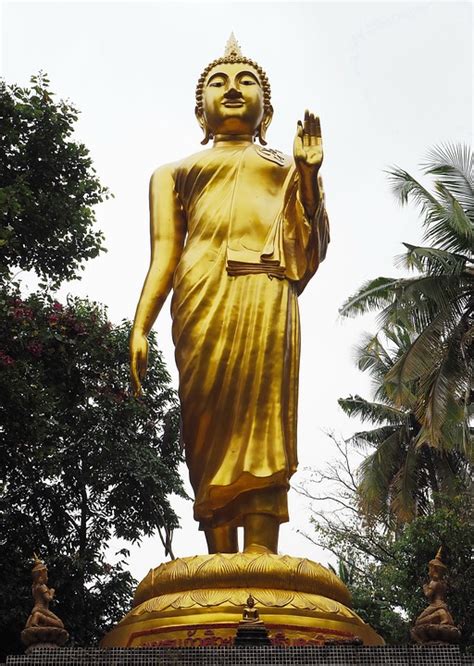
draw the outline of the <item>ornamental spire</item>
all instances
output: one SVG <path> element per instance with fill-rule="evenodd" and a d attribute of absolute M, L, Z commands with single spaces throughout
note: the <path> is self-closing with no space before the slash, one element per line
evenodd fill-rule
<path fill-rule="evenodd" d="M 233 32 L 231 34 L 228 40 L 225 48 L 224 57 L 229 58 L 238 58 L 242 57 L 242 54 L 239 43 L 237 41 Z"/>

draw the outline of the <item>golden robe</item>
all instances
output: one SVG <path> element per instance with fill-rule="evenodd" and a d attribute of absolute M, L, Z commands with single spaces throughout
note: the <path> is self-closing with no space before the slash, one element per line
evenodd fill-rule
<path fill-rule="evenodd" d="M 173 295 L 171 307 L 182 416 L 182 439 L 195 497 L 194 513 L 203 528 L 224 524 L 242 525 L 244 514 L 252 512 L 272 513 L 281 522 L 288 520 L 287 495 L 289 480 L 297 467 L 296 434 L 300 334 L 297 298 L 325 255 L 329 239 L 327 218 L 322 201 L 313 220 L 308 219 L 299 198 L 297 173 L 292 159 L 277 152 L 251 144 L 224 142 L 169 166 L 173 205 L 162 213 L 168 215 L 172 209 L 187 220 L 187 238 L 173 281 Z"/>

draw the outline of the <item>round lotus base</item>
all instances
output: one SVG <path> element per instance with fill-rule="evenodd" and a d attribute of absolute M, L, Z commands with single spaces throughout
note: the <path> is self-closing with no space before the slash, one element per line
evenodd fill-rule
<path fill-rule="evenodd" d="M 444 624 L 423 624 L 417 625 L 411 630 L 411 636 L 414 641 L 423 644 L 455 644 L 459 642 L 461 637 L 461 631 L 455 626 Z"/>
<path fill-rule="evenodd" d="M 65 645 L 69 638 L 69 634 L 65 629 L 57 627 L 30 627 L 25 629 L 21 633 L 21 639 L 26 648 L 27 655 L 33 651 L 48 648 L 48 649 L 61 647 Z"/>
<path fill-rule="evenodd" d="M 272 645 L 298 645 L 361 641 L 367 645 L 380 645 L 385 642 L 349 608 L 351 602 L 349 592 L 340 579 L 324 567 L 309 560 L 271 554 L 237 553 L 196 556 L 179 559 L 161 565 L 149 573 L 137 588 L 132 609 L 115 628 L 104 637 L 100 647 L 189 647 L 233 644 L 244 607 L 250 594 L 254 597 L 257 610 L 268 631 Z"/>

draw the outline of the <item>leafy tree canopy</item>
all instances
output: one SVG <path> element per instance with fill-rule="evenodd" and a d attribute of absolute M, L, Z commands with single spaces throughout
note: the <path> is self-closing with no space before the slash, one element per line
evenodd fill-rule
<path fill-rule="evenodd" d="M 321 471 L 315 472 L 297 490 L 312 500 L 311 524 L 314 529 L 304 535 L 314 544 L 325 548 L 334 554 L 338 562 L 338 572 L 351 591 L 355 611 L 391 644 L 409 641 L 409 630 L 418 615 L 428 604 L 423 594 L 422 586 L 428 579 L 428 563 L 435 555 L 439 547 L 443 546 L 443 559 L 449 568 L 448 578 L 449 590 L 448 603 L 455 622 L 462 630 L 462 646 L 468 650 L 474 647 L 474 616 L 472 612 L 472 600 L 474 596 L 474 572 L 472 558 L 474 542 L 474 526 L 471 497 L 462 493 L 449 497 L 441 497 L 436 509 L 433 504 L 428 513 L 394 529 L 393 524 L 366 519 L 359 509 L 359 486 L 355 472 L 358 462 L 347 444 L 332 437 L 338 451 L 337 458 Z"/>
<path fill-rule="evenodd" d="M 387 393 L 396 407 L 410 407 L 420 426 L 416 438 L 416 445 L 425 445 L 444 451 L 459 449 L 459 431 L 461 427 L 462 452 L 468 460 L 473 457 L 472 438 L 469 423 L 472 415 L 474 356 L 474 156 L 467 146 L 448 145 L 434 148 L 423 166 L 424 174 L 434 180 L 432 192 L 407 172 L 397 167 L 389 171 L 395 195 L 402 204 L 411 201 L 421 209 L 425 247 L 405 243 L 406 252 L 397 260 L 400 265 L 415 272 L 415 276 L 398 279 L 379 277 L 366 283 L 346 301 L 341 311 L 344 316 L 351 316 L 378 309 L 382 333 L 388 333 L 403 326 L 410 335 L 410 342 L 382 378 Z"/>
<path fill-rule="evenodd" d="M 178 520 L 169 502 L 169 493 L 184 494 L 177 470 L 181 457 L 178 445 L 178 404 L 155 340 L 151 338 L 149 368 L 145 396 L 139 401 L 129 395 L 128 339 L 130 326 L 128 321 L 114 327 L 108 320 L 104 308 L 90 301 L 70 298 L 64 306 L 43 293 L 22 298 L 15 286 L 0 291 L 0 561 L 6 565 L 0 604 L 3 649 L 11 652 L 18 648 L 19 634 L 32 606 L 29 573 L 34 550 L 47 560 L 53 585 L 58 591 L 57 611 L 77 644 L 88 645 L 99 639 L 107 627 L 123 615 L 130 600 L 133 580 L 121 561 L 111 566 L 105 562 L 104 548 L 113 535 L 133 542 L 158 530 L 166 547 Z"/>
<path fill-rule="evenodd" d="M 72 138 L 78 111 L 68 102 L 54 100 L 46 75 L 32 76 L 30 89 L 0 82 L 0 567 L 3 573 L 0 606 L 1 649 L 5 654 L 22 651 L 19 636 L 32 607 L 30 570 L 33 551 L 44 558 L 49 568 L 51 583 L 57 590 L 57 610 L 76 645 L 92 645 L 127 611 L 135 582 L 126 568 L 127 549 L 117 552 L 118 561 L 111 564 L 105 554 L 112 536 L 135 542 L 158 531 L 166 553 L 171 555 L 171 539 L 178 520 L 169 502 L 172 492 L 185 496 L 177 469 L 182 456 L 178 443 L 178 403 L 153 335 L 150 340 L 150 362 L 144 398 L 136 400 L 129 393 L 128 337 L 131 325 L 126 321 L 114 326 L 108 321 L 105 308 L 87 299 L 70 298 L 62 305 L 50 295 L 62 281 L 78 277 L 85 261 L 98 255 L 102 248 L 103 235 L 94 228 L 94 206 L 110 195 L 96 177 L 87 148 Z M 26 296 L 11 276 L 18 270 L 34 270 L 40 279 L 40 292 Z"/>
<path fill-rule="evenodd" d="M 31 88 L 23 88 L 0 81 L 0 280 L 9 279 L 12 269 L 34 270 L 39 277 L 57 287 L 61 281 L 77 278 L 84 261 L 97 256 L 103 248 L 103 234 L 93 228 L 95 217 L 93 207 L 109 196 L 108 190 L 102 186 L 96 176 L 87 147 L 71 138 L 78 115 L 77 108 L 65 101 L 56 101 L 49 87 L 49 81 L 44 74 L 31 77 Z"/>

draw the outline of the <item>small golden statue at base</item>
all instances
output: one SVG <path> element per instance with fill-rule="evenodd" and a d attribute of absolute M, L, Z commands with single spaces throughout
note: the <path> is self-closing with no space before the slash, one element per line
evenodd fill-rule
<path fill-rule="evenodd" d="M 458 643 L 461 633 L 455 625 L 446 602 L 447 585 L 445 578 L 447 571 L 447 566 L 442 562 L 441 555 L 442 548 L 440 548 L 434 559 L 428 563 L 430 582 L 423 586 L 423 591 L 430 604 L 418 617 L 411 632 L 412 639 L 419 643 L 429 644 L 438 643 Z"/>
<path fill-rule="evenodd" d="M 28 653 L 37 648 L 56 648 L 62 646 L 67 642 L 69 635 L 65 629 L 63 623 L 49 608 L 49 603 L 54 599 L 55 589 L 47 587 L 48 574 L 46 565 L 34 553 L 34 565 L 32 571 L 33 584 L 32 591 L 34 606 L 24 629 L 21 634 L 21 639 Z"/>
<path fill-rule="evenodd" d="M 234 645 L 239 646 L 247 646 L 251 645 L 255 646 L 266 645 L 270 645 L 271 642 L 268 636 L 268 631 L 260 617 L 258 611 L 255 607 L 255 600 L 250 593 L 243 611 L 242 619 L 239 623 Z"/>
<path fill-rule="evenodd" d="M 264 624 L 260 619 L 258 610 L 255 607 L 255 601 L 252 595 L 250 594 L 247 600 L 246 605 L 244 608 L 243 615 L 241 623 L 250 624 Z"/>

